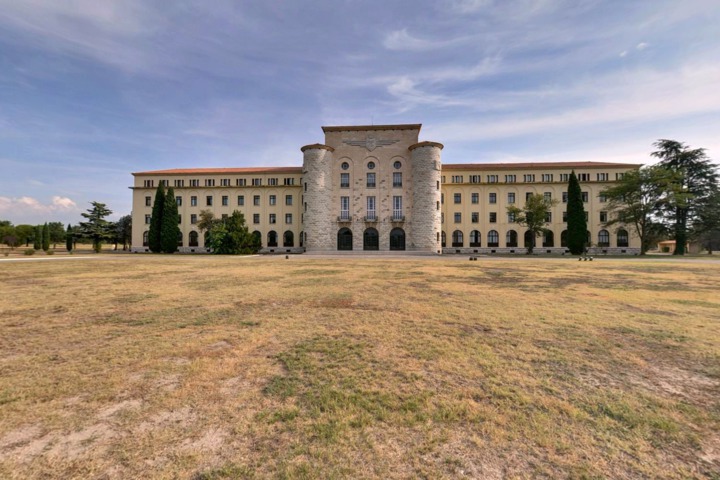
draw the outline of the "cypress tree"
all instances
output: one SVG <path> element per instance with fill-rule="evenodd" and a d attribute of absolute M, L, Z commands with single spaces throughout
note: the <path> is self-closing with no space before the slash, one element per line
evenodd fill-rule
<path fill-rule="evenodd" d="M 178 245 L 178 239 L 180 232 L 178 224 L 179 216 L 177 203 L 175 197 L 173 188 L 171 186 L 166 193 L 161 226 L 161 250 L 165 253 L 173 253 L 177 251 Z"/>
<path fill-rule="evenodd" d="M 66 234 L 66 248 L 68 252 L 71 252 L 73 248 L 73 238 L 72 229 L 70 224 L 68 224 Z"/>
<path fill-rule="evenodd" d="M 584 253 L 587 240 L 587 225 L 582 198 L 582 191 L 578 180 L 573 169 L 571 173 L 568 184 L 567 223 L 567 245 L 572 255 L 579 255 Z"/>
<path fill-rule="evenodd" d="M 50 248 L 50 232 L 48 223 L 45 223 L 43 227 L 43 234 L 42 249 L 47 252 Z"/>
<path fill-rule="evenodd" d="M 42 226 L 40 225 L 35 226 L 34 244 L 33 248 L 36 250 L 40 250 L 42 247 L 43 240 L 42 233 Z"/>
<path fill-rule="evenodd" d="M 156 192 L 152 212 L 148 236 L 149 249 L 153 252 L 158 253 L 162 251 L 161 234 L 161 230 L 164 206 L 165 206 L 165 194 L 162 182 L 158 186 Z"/>

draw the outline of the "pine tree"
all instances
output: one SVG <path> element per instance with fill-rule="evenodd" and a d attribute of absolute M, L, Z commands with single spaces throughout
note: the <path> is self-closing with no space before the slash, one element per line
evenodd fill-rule
<path fill-rule="evenodd" d="M 568 186 L 567 219 L 567 245 L 572 255 L 579 255 L 584 253 L 587 240 L 587 223 L 583 204 L 581 187 L 573 169 L 570 175 Z"/>
<path fill-rule="evenodd" d="M 48 223 L 45 223 L 43 227 L 43 231 L 42 249 L 47 252 L 50 248 L 50 231 Z"/>
<path fill-rule="evenodd" d="M 166 193 L 160 232 L 161 242 L 161 251 L 165 253 L 173 253 L 177 251 L 178 247 L 178 238 L 180 234 L 180 230 L 178 225 L 179 220 L 178 208 L 173 189 L 171 186 Z"/>
<path fill-rule="evenodd" d="M 103 218 L 113 213 L 107 208 L 105 204 L 97 202 L 90 202 L 93 208 L 88 209 L 87 213 L 80 214 L 89 221 L 79 223 L 81 233 L 84 237 L 93 239 L 93 249 L 98 254 L 101 250 L 101 242 L 105 239 L 110 238 L 112 223 Z"/>
<path fill-rule="evenodd" d="M 41 225 L 38 225 L 35 227 L 34 244 L 33 248 L 36 250 L 41 250 L 43 242 L 42 231 L 43 230 Z"/>
<path fill-rule="evenodd" d="M 155 253 L 162 252 L 161 230 L 164 206 L 165 206 L 165 193 L 162 181 L 158 186 L 156 192 L 153 206 L 152 213 L 148 235 L 148 242 L 150 250 Z"/>
<path fill-rule="evenodd" d="M 69 223 L 67 227 L 66 238 L 66 248 L 68 252 L 71 252 L 73 248 L 73 235 L 72 228 L 70 224 Z"/>

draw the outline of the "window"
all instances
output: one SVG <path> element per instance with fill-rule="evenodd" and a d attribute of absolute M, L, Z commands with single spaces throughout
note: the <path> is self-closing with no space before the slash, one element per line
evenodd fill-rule
<path fill-rule="evenodd" d="M 463 183 L 463 176 L 461 175 L 453 175 L 455 176 L 451 176 L 451 183 Z"/>
<path fill-rule="evenodd" d="M 471 222 L 474 223 L 479 223 L 479 212 L 472 212 L 471 215 Z"/>
<path fill-rule="evenodd" d="M 167 187 L 168 185 L 168 180 L 160 180 L 159 182 L 161 186 Z"/>
<path fill-rule="evenodd" d="M 577 175 L 579 181 L 583 181 L 585 182 L 590 181 L 590 174 L 588 173 L 582 173 Z"/>
<path fill-rule="evenodd" d="M 439 190 L 440 190 L 440 181 L 436 181 L 436 189 Z"/>
<path fill-rule="evenodd" d="M 625 174 L 626 173 L 616 173 L 615 175 L 615 179 L 618 180 L 622 180 L 624 178 Z M 620 246 L 619 244 L 618 246 Z M 625 246 L 627 246 L 626 244 Z"/>
<path fill-rule="evenodd" d="M 598 198 L 600 203 L 605 203 L 607 202 L 607 198 L 606 195 L 600 194 Z"/>
<path fill-rule="evenodd" d="M 515 214 L 511 212 L 508 212 L 507 215 L 507 219 L 508 223 L 514 223 L 515 221 Z"/>
<path fill-rule="evenodd" d="M 479 175 L 470 175 L 469 178 L 469 182 L 475 184 L 481 183 L 481 176 Z"/>
<path fill-rule="evenodd" d="M 261 186 L 262 184 L 262 178 L 253 178 L 251 182 L 252 184 L 252 186 Z"/>
<path fill-rule="evenodd" d="M 444 213 L 441 213 L 441 223 L 444 223 Z"/>
<path fill-rule="evenodd" d="M 436 208 L 439 212 L 440 208 L 440 203 L 438 200 L 436 203 Z"/>
<path fill-rule="evenodd" d="M 184 180 L 180 179 L 181 180 L 175 180 L 174 182 L 174 186 L 177 187 L 184 187 Z"/>
<path fill-rule="evenodd" d="M 545 222 L 547 223 L 551 223 L 552 221 L 552 212 L 546 212 L 545 217 Z"/>
<path fill-rule="evenodd" d="M 150 224 L 151 222 L 151 216 L 150 214 L 146 214 L 145 217 L 145 224 Z"/>
<path fill-rule="evenodd" d="M 533 193 L 531 192 L 526 192 L 526 202 L 532 197 Z"/>
<path fill-rule="evenodd" d="M 177 206 L 182 206 L 182 196 L 176 196 L 175 198 Z"/>
<path fill-rule="evenodd" d="M 244 199 L 244 195 L 238 195 L 237 198 L 237 205 L 240 206 L 244 206 L 245 202 Z"/>
<path fill-rule="evenodd" d="M 196 224 L 197 222 L 197 214 L 191 214 L 190 217 L 190 223 L 192 224 Z"/>
<path fill-rule="evenodd" d="M 446 179 L 445 175 L 442 175 L 441 178 L 442 183 L 446 183 Z"/>
<path fill-rule="evenodd" d="M 230 179 L 221 179 L 221 186 L 225 187 L 229 187 L 230 185 Z"/>
<path fill-rule="evenodd" d="M 238 178 L 240 179 L 236 179 L 236 186 L 240 186 L 242 187 L 246 186 L 246 179 L 242 178 Z"/>
<path fill-rule="evenodd" d="M 544 192 L 544 200 L 548 202 L 551 202 L 552 200 L 552 193 L 550 192 Z"/>
<path fill-rule="evenodd" d="M 208 187 L 214 187 L 215 185 L 215 180 L 213 179 L 205 179 L 205 186 Z"/>
<path fill-rule="evenodd" d="M 454 203 L 456 204 L 460 204 L 461 202 L 461 193 L 455 193 L 454 196 Z"/>
<path fill-rule="evenodd" d="M 253 205 L 256 206 L 260 206 L 260 195 L 254 195 L 253 198 Z"/>
<path fill-rule="evenodd" d="M 146 231 L 144 232 L 143 233 L 143 246 L 148 246 L 149 242 L 149 233 L 150 232 Z"/>
<path fill-rule="evenodd" d="M 259 224 L 260 222 L 260 214 L 256 214 L 258 213 L 254 214 L 253 215 L 253 223 L 255 224 Z"/>
<path fill-rule="evenodd" d="M 470 234 L 470 247 L 480 247 L 481 245 L 481 236 L 479 231 L 475 230 L 472 230 Z"/>
<path fill-rule="evenodd" d="M 348 170 L 349 168 L 349 164 L 347 162 L 343 162 L 341 165 L 341 168 L 344 170 Z"/>
<path fill-rule="evenodd" d="M 269 198 L 269 205 L 273 206 L 276 205 L 276 195 L 270 195 Z"/>
<path fill-rule="evenodd" d="M 367 188 L 375 188 L 376 186 L 376 174 L 371 172 L 370 172 L 368 173 L 367 174 Z"/>
<path fill-rule="evenodd" d="M 340 176 L 340 187 L 343 188 L 349 188 L 350 184 L 350 178 L 349 173 L 341 173 Z"/>
<path fill-rule="evenodd" d="M 565 174 L 560 174 L 560 181 L 564 182 L 568 182 L 570 174 L 564 173 Z"/>
<path fill-rule="evenodd" d="M 376 197 L 374 196 L 368 196 L 366 202 L 367 208 L 367 212 L 366 216 L 368 220 L 376 220 Z"/>
<path fill-rule="evenodd" d="M 513 230 L 509 230 L 506 234 L 506 247 L 516 247 L 518 246 L 517 241 L 517 232 Z"/>
<path fill-rule="evenodd" d="M 621 229 L 617 231 L 617 247 L 628 247 L 629 245 L 629 240 L 628 233 L 625 229 Z"/>
<path fill-rule="evenodd" d="M 513 175 L 505 175 L 505 183 L 516 183 L 516 175 L 512 174 Z"/>
<path fill-rule="evenodd" d="M 269 178 L 268 181 L 268 185 L 271 186 L 277 186 L 278 184 L 278 178 Z"/>
<path fill-rule="evenodd" d="M 371 170 L 375 168 L 375 163 L 371 161 L 372 162 L 368 162 L 367 167 L 367 168 Z"/>
<path fill-rule="evenodd" d="M 197 232 L 193 231 L 189 233 L 189 246 L 192 247 L 197 247 L 198 245 L 198 240 L 199 236 Z"/>
<path fill-rule="evenodd" d="M 462 221 L 462 216 L 460 212 L 455 212 L 454 215 L 454 222 L 457 223 L 461 223 Z"/>
<path fill-rule="evenodd" d="M 589 214 L 586 210 L 584 213 L 585 221 L 587 222 L 589 219 Z"/>
<path fill-rule="evenodd" d="M 492 230 L 488 232 L 487 240 L 488 242 L 488 247 L 498 247 L 499 245 L 499 236 L 497 231 L 493 230 Z"/>
<path fill-rule="evenodd" d="M 609 179 L 609 174 L 607 173 L 597 173 L 596 178 L 597 176 L 597 181 L 608 181 Z"/>
<path fill-rule="evenodd" d="M 349 203 L 350 196 L 343 196 L 341 197 L 340 198 L 341 202 L 340 217 L 342 220 L 350 220 Z"/>
<path fill-rule="evenodd" d="M 288 224 L 292 224 L 292 214 L 290 213 L 286 213 L 285 216 L 285 223 Z"/>
<path fill-rule="evenodd" d="M 307 182 L 304 182 L 304 191 L 307 192 Z"/>
<path fill-rule="evenodd" d="M 295 178 L 293 177 L 285 177 L 284 180 L 284 185 L 287 186 L 292 186 L 296 183 L 294 182 Z"/>
<path fill-rule="evenodd" d="M 453 232 L 452 237 L 452 246 L 455 247 L 463 247 L 463 235 L 462 231 L 458 230 L 457 230 Z"/>
<path fill-rule="evenodd" d="M 291 195 L 286 195 L 285 198 L 285 205 L 289 206 L 293 205 L 293 196 Z"/>
<path fill-rule="evenodd" d="M 221 197 L 221 202 L 222 206 L 228 206 L 229 204 L 229 197 L 226 195 L 225 195 Z"/>
<path fill-rule="evenodd" d="M 475 192 L 476 193 L 471 193 L 471 203 L 474 204 L 478 204 L 479 202 L 479 193 Z"/>
<path fill-rule="evenodd" d="M 489 203 L 492 204 L 496 204 L 497 202 L 497 194 L 495 193 L 489 193 Z"/>
<path fill-rule="evenodd" d="M 154 180 L 144 180 L 143 185 L 144 183 L 144 187 L 153 187 L 154 185 Z"/>
<path fill-rule="evenodd" d="M 565 212 L 562 212 L 562 219 L 563 223 L 567 223 L 568 214 L 567 211 L 563 211 Z"/>
<path fill-rule="evenodd" d="M 603 229 L 598 232 L 598 246 L 601 247 L 609 247 L 610 245 L 610 235 L 608 231 Z"/>
<path fill-rule="evenodd" d="M 600 210 L 599 215 L 600 222 L 604 222 L 603 223 L 607 222 L 608 216 L 607 211 L 601 211 Z"/>
<path fill-rule="evenodd" d="M 498 175 L 487 175 L 487 183 L 498 183 Z"/>
<path fill-rule="evenodd" d="M 269 214 L 269 223 L 271 224 L 275 224 L 276 222 L 276 214 Z"/>
<path fill-rule="evenodd" d="M 496 223 L 497 221 L 497 213 L 495 212 L 489 212 L 489 222 L 492 223 Z"/>
<path fill-rule="evenodd" d="M 581 192 L 582 199 L 582 203 L 583 202 L 587 203 L 589 198 L 588 193 L 589 192 Z"/>
<path fill-rule="evenodd" d="M 542 182 L 552 182 L 553 180 L 553 174 L 542 174 Z"/>
<path fill-rule="evenodd" d="M 568 192 L 562 192 L 562 203 L 567 203 L 568 201 Z"/>
<path fill-rule="evenodd" d="M 206 206 L 212 206 L 213 204 L 213 197 L 211 196 L 206 196 Z"/>
<path fill-rule="evenodd" d="M 402 187 L 402 173 L 400 172 L 393 172 L 393 187 Z"/>
<path fill-rule="evenodd" d="M 182 222 L 182 216 L 180 213 L 178 216 L 178 224 L 181 224 Z"/>
<path fill-rule="evenodd" d="M 145 199 L 145 206 L 149 207 L 152 206 L 152 197 L 150 196 L 146 196 Z"/>
<path fill-rule="evenodd" d="M 393 196 L 393 219 L 395 220 L 399 220 L 403 219 L 403 217 L 402 196 Z"/>
<path fill-rule="evenodd" d="M 444 204 L 444 193 L 441 193 L 441 203 Z"/>
<path fill-rule="evenodd" d="M 514 204 L 515 202 L 515 193 L 513 192 L 508 192 L 507 196 L 507 200 L 508 204 Z"/>
<path fill-rule="evenodd" d="M 403 164 L 399 161 L 395 161 L 393 165 L 395 169 L 401 169 L 402 165 Z"/>
<path fill-rule="evenodd" d="M 190 182 L 190 186 L 193 187 L 199 187 L 200 185 L 199 179 L 191 179 Z"/>
<path fill-rule="evenodd" d="M 535 175 L 533 174 L 524 174 L 523 177 L 523 181 L 526 183 L 530 183 L 535 182 Z"/>
<path fill-rule="evenodd" d="M 191 204 L 191 206 L 196 207 L 197 205 L 197 196 L 191 196 L 190 202 Z"/>

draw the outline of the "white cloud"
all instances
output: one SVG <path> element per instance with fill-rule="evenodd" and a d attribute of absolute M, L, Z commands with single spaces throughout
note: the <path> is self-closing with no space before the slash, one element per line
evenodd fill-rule
<path fill-rule="evenodd" d="M 0 214 L 44 214 L 51 215 L 57 213 L 65 213 L 78 211 L 77 204 L 71 199 L 67 197 L 53 196 L 50 203 L 43 203 L 37 199 L 29 196 L 15 197 L 0 196 Z"/>
<path fill-rule="evenodd" d="M 388 50 L 407 51 L 426 51 L 439 49 L 459 44 L 466 41 L 468 37 L 463 37 L 440 40 L 432 40 L 424 39 L 413 36 L 407 32 L 407 28 L 389 33 L 384 39 L 383 44 Z"/>
<path fill-rule="evenodd" d="M 637 44 L 636 49 L 640 51 L 645 50 L 649 45 L 649 44 L 645 42 L 640 42 L 642 43 Z"/>

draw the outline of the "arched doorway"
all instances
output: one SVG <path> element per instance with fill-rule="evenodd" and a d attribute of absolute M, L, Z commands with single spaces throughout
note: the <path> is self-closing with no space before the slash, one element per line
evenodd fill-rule
<path fill-rule="evenodd" d="M 550 230 L 546 230 L 543 235 L 543 247 L 554 247 L 554 232 Z"/>
<path fill-rule="evenodd" d="M 262 236 L 261 232 L 257 231 L 253 231 L 252 235 L 255 237 L 256 241 L 258 247 L 262 247 Z"/>
<path fill-rule="evenodd" d="M 183 247 L 183 235 L 181 231 L 178 231 L 177 244 L 178 247 Z"/>
<path fill-rule="evenodd" d="M 478 230 L 474 230 L 470 232 L 470 247 L 481 247 L 481 235 L 479 231 Z"/>
<path fill-rule="evenodd" d="M 143 234 L 143 241 L 142 239 L 143 246 L 147 247 L 149 244 L 149 232 L 147 231 L 146 230 Z"/>
<path fill-rule="evenodd" d="M 270 247 L 277 247 L 278 245 L 278 237 L 276 232 L 272 230 L 268 232 L 268 237 L 267 235 L 268 241 L 267 246 Z"/>
<path fill-rule="evenodd" d="M 568 242 L 567 238 L 568 236 L 568 232 L 567 230 L 563 230 L 560 237 L 561 247 L 566 247 L 568 246 Z"/>
<path fill-rule="evenodd" d="M 338 231 L 337 238 L 337 250 L 352 250 L 352 231 L 347 228 L 343 228 Z"/>
<path fill-rule="evenodd" d="M 364 231 L 363 238 L 363 250 L 379 250 L 379 235 L 377 229 L 370 227 L 372 228 L 368 228 Z"/>
<path fill-rule="evenodd" d="M 535 245 L 535 237 L 532 232 L 528 230 L 528 231 L 525 232 L 524 237 L 524 246 L 527 248 L 534 247 Z"/>
<path fill-rule="evenodd" d="M 189 235 L 189 246 L 192 247 L 197 247 L 198 245 L 198 233 L 194 231 L 191 231 Z"/>
<path fill-rule="evenodd" d="M 446 234 L 444 230 L 441 235 L 441 247 L 446 247 Z"/>
<path fill-rule="evenodd" d="M 399 228 L 394 228 L 390 233 L 390 250 L 405 250 L 405 233 L 403 229 Z"/>
<path fill-rule="evenodd" d="M 283 246 L 286 247 L 293 247 L 294 245 L 294 235 L 292 231 L 285 231 L 283 235 Z"/>
<path fill-rule="evenodd" d="M 623 229 L 619 229 L 617 232 L 617 247 L 628 247 L 629 245 L 629 236 L 627 231 Z"/>
<path fill-rule="evenodd" d="M 459 230 L 455 230 L 452 234 L 452 246 L 455 247 L 463 247 L 464 243 L 463 234 L 463 232 Z"/>
<path fill-rule="evenodd" d="M 509 230 L 506 234 L 506 247 L 517 247 L 518 238 L 517 233 L 515 230 Z"/>

